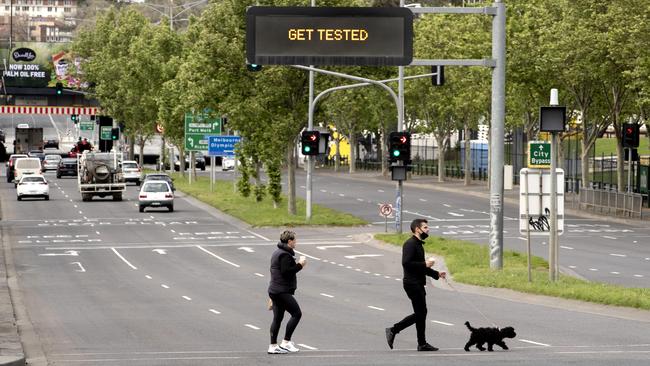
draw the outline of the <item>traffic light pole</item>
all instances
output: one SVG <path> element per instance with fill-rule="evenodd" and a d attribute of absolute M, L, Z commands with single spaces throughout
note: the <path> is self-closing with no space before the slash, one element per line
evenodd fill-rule
<path fill-rule="evenodd" d="M 312 186 L 313 164 L 314 161 L 312 155 L 307 155 L 307 167 L 306 190 L 306 220 L 309 221 L 312 215 Z M 308 117 L 308 126 L 307 128 L 309 131 L 313 130 L 313 114 L 314 92 L 314 70 L 309 70 L 309 104 L 308 108 L 309 112 Z M 311 7 L 315 7 L 315 0 L 311 0 Z"/>

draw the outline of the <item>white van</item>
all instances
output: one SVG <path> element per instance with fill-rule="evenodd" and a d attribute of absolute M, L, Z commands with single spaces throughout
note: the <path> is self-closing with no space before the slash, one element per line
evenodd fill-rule
<path fill-rule="evenodd" d="M 42 172 L 41 162 L 39 158 L 20 158 L 15 161 L 14 166 L 14 182 L 16 187 L 17 184 L 21 179 L 23 175 L 32 174 L 41 174 Z"/>

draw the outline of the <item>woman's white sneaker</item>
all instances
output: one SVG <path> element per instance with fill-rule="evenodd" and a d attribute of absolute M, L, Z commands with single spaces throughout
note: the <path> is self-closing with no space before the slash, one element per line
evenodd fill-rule
<path fill-rule="evenodd" d="M 281 347 L 276 344 L 277 345 L 270 345 L 268 350 L 268 354 L 285 354 L 289 352 L 289 351 Z"/>
<path fill-rule="evenodd" d="M 284 341 L 284 339 L 280 345 L 281 349 L 282 348 L 289 352 L 298 352 L 299 350 L 292 341 Z"/>

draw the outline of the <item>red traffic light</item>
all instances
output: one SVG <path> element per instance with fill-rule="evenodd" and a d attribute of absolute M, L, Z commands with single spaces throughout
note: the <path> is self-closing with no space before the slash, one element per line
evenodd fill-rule
<path fill-rule="evenodd" d="M 312 141 L 312 142 L 317 140 L 317 138 L 316 134 L 310 134 L 308 137 L 309 140 Z"/>
<path fill-rule="evenodd" d="M 401 136 L 400 135 L 399 142 L 403 144 L 405 144 L 406 143 L 408 139 L 407 136 L 403 136 L 405 135 Z"/>
<path fill-rule="evenodd" d="M 634 129 L 630 127 L 626 128 L 626 133 L 631 135 L 632 134 L 634 133 Z"/>

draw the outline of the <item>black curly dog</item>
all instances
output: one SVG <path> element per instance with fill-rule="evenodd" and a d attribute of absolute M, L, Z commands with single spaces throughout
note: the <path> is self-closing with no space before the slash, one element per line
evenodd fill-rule
<path fill-rule="evenodd" d="M 464 348 L 465 351 L 469 352 L 472 345 L 476 345 L 477 349 L 481 351 L 486 350 L 483 346 L 486 342 L 488 345 L 488 351 L 493 352 L 493 344 L 499 345 L 502 349 L 507 350 L 509 349 L 503 340 L 505 338 L 513 338 L 517 336 L 513 327 L 498 328 L 494 327 L 477 328 L 473 328 L 468 321 L 464 323 L 471 332 L 470 338 Z"/>

